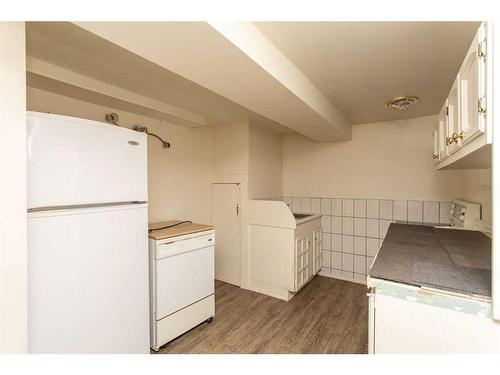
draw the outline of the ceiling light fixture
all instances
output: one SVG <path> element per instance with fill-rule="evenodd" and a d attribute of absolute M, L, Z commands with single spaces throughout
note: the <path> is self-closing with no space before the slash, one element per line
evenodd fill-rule
<path fill-rule="evenodd" d="M 401 111 L 403 111 L 416 104 L 419 99 L 418 97 L 414 96 L 399 96 L 401 97 L 396 97 L 392 99 L 385 102 L 385 107 L 389 109 L 395 109 Z"/>

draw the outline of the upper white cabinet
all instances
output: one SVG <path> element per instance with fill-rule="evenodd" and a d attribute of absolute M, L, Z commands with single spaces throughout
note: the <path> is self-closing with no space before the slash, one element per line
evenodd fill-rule
<path fill-rule="evenodd" d="M 471 44 L 452 87 L 439 115 L 437 127 L 434 133 L 434 142 L 433 159 L 437 169 L 448 168 L 486 168 L 491 166 L 491 129 L 492 117 L 487 108 L 488 101 L 492 99 L 488 94 L 491 90 L 492 78 L 492 65 L 490 55 L 492 55 L 492 34 L 484 22 L 479 28 Z"/>
<path fill-rule="evenodd" d="M 486 40 L 485 27 L 483 23 L 479 29 L 467 54 L 459 73 L 460 80 L 461 118 L 462 145 L 463 145 L 485 132 L 486 104 L 486 70 L 485 72 L 486 63 L 485 59 L 486 55 Z"/>

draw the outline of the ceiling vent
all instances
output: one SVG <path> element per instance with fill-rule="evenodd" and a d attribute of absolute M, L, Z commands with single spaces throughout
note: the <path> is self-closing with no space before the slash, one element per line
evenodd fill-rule
<path fill-rule="evenodd" d="M 419 99 L 418 97 L 414 96 L 401 96 L 392 99 L 385 102 L 385 107 L 389 109 L 395 109 L 401 111 L 403 111 L 416 104 Z"/>

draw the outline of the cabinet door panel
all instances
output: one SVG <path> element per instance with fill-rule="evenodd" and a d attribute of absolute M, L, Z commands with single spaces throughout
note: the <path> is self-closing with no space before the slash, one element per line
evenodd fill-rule
<path fill-rule="evenodd" d="M 447 142 L 446 143 L 447 137 L 447 125 L 446 112 L 447 108 L 445 103 L 442 108 L 438 118 L 438 154 L 439 159 L 436 159 L 438 162 L 445 159 L 448 155 Z"/>
<path fill-rule="evenodd" d="M 311 276 L 316 274 L 319 272 L 321 265 L 321 240 L 322 236 L 320 228 L 313 230 L 313 271 Z"/>
<path fill-rule="evenodd" d="M 293 292 L 297 291 L 305 285 L 309 279 L 310 275 L 309 261 L 310 247 L 310 239 L 306 233 L 296 238 L 295 243 L 295 288 Z"/>
<path fill-rule="evenodd" d="M 458 147 L 458 142 L 450 142 L 449 140 L 453 138 L 455 134 L 456 135 L 460 133 L 460 117 L 459 104 L 458 81 L 458 76 L 454 83 L 447 99 L 447 123 L 448 153 L 453 153 Z"/>
<path fill-rule="evenodd" d="M 484 132 L 485 124 L 485 118 L 484 113 L 479 112 L 479 102 L 485 95 L 485 61 L 484 57 L 479 55 L 479 44 L 484 40 L 484 26 L 482 25 L 479 29 L 470 47 L 459 73 L 460 80 L 461 130 L 464 136 L 459 143 L 465 144 Z"/>
<path fill-rule="evenodd" d="M 439 162 L 439 139 L 438 130 L 435 130 L 433 133 L 433 156 L 434 164 L 440 163 Z"/>

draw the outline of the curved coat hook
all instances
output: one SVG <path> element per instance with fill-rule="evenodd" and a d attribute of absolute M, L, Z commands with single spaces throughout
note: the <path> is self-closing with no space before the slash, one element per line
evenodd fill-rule
<path fill-rule="evenodd" d="M 159 136 L 153 133 L 148 132 L 148 128 L 140 125 L 136 124 L 133 129 L 139 132 L 143 132 L 147 134 L 156 138 L 162 142 L 164 148 L 170 148 L 171 144 L 168 142 L 164 140 Z M 120 126 L 118 123 L 119 119 L 119 117 L 117 113 L 107 113 L 105 117 L 106 121 L 107 121 L 115 125 Z"/>
<path fill-rule="evenodd" d="M 134 127 L 134 131 L 135 130 L 139 132 L 143 132 L 147 134 L 156 138 L 162 142 L 164 148 L 170 148 L 171 146 L 172 145 L 168 142 L 164 140 L 159 136 L 153 133 L 148 132 L 148 128 L 143 126 L 138 125 Z"/>

